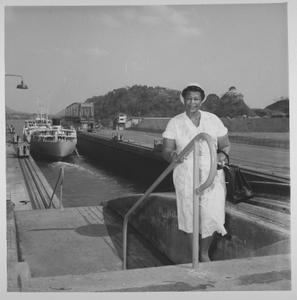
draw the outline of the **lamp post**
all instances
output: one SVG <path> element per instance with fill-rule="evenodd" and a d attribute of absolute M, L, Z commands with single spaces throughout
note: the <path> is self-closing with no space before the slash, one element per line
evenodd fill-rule
<path fill-rule="evenodd" d="M 15 88 L 20 89 L 28 89 L 28 86 L 23 83 L 23 77 L 20 75 L 7 74 L 4 76 L 8 76 L 21 77 L 21 84 L 17 85 L 17 87 Z"/>

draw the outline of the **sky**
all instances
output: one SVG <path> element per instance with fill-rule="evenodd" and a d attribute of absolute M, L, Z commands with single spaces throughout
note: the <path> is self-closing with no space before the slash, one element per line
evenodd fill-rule
<path fill-rule="evenodd" d="M 202 4 L 198 0 L 186 5 L 173 1 L 166 5 L 149 5 L 140 1 L 140 5 L 131 5 L 122 1 L 123 5 L 93 5 L 80 4 L 75 2 L 55 1 L 48 2 L 46 6 L 41 1 L 34 5 L 26 5 L 26 1 L 21 2 L 22 6 L 15 1 L 5 1 L 4 18 L 5 74 L 21 75 L 29 90 L 20 90 L 16 88 L 22 78 L 13 76 L 5 76 L 5 105 L 14 110 L 33 113 L 41 106 L 44 113 L 56 114 L 74 102 L 83 102 L 89 98 L 104 95 L 115 89 L 136 85 L 157 86 L 179 90 L 183 89 L 188 83 L 195 82 L 201 85 L 207 94 L 223 95 L 231 86 L 235 86 L 238 92 L 243 94 L 245 103 L 251 108 L 264 108 L 282 97 L 289 97 L 288 15 L 286 3 L 270 3 L 263 1 L 256 3 L 242 2 L 227 4 Z"/>

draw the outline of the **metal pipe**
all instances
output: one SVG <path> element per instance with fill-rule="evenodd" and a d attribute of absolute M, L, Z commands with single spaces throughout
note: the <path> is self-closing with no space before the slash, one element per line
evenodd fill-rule
<path fill-rule="evenodd" d="M 30 157 L 25 159 L 24 160 L 28 171 L 29 177 L 29 179 L 34 187 L 33 189 L 37 192 L 35 193 L 36 197 L 34 200 L 35 202 L 35 199 L 38 203 L 39 208 L 43 209 L 47 206 L 48 194 L 44 187 L 44 186 L 40 179 L 37 175 L 36 169 L 34 168 L 34 164 L 31 164 Z"/>
<path fill-rule="evenodd" d="M 39 193 L 33 178 L 32 178 L 31 174 L 29 170 L 30 167 L 26 163 L 26 158 L 24 159 L 19 159 L 20 164 L 22 171 L 24 175 L 24 178 L 27 189 L 31 203 L 31 207 L 34 209 L 42 209 L 44 208 L 43 201 L 42 201 L 40 193 Z"/>
<path fill-rule="evenodd" d="M 51 197 L 49 204 L 47 208 L 49 209 L 51 206 L 54 195 L 57 187 L 61 177 L 61 187 L 62 187 L 64 176 L 64 171 L 62 167 L 61 170 L 59 174 L 58 178 L 56 182 L 56 184 Z M 62 203 L 60 199 L 60 205 L 59 205 L 61 209 L 61 207 Z M 62 195 L 62 190 L 61 192 L 61 197 Z"/>
<path fill-rule="evenodd" d="M 204 133 L 200 133 L 197 137 L 194 142 L 193 168 L 193 235 L 192 256 L 192 260 L 193 268 L 197 269 L 199 265 L 199 225 L 200 205 L 199 207 L 200 201 L 200 196 L 203 191 L 211 185 L 216 175 L 217 171 L 217 155 L 215 146 L 213 141 L 208 134 Z M 200 186 L 199 161 L 199 143 L 200 139 L 204 139 L 207 143 L 210 151 L 210 171 L 208 176 L 205 182 Z"/>
<path fill-rule="evenodd" d="M 60 198 L 59 205 L 59 209 L 62 209 L 63 208 L 62 203 L 62 196 L 63 192 L 62 194 L 63 186 L 64 174 L 64 170 L 62 167 L 61 172 L 61 176 L 60 191 Z"/>
<path fill-rule="evenodd" d="M 198 188 L 196 189 L 196 193 L 200 193 L 211 185 L 216 175 L 217 171 L 217 153 L 216 148 L 210 136 L 204 133 L 201 133 L 201 138 L 199 139 L 204 139 L 207 143 L 209 147 L 210 153 L 210 171 L 208 177 L 204 183 Z"/>
<path fill-rule="evenodd" d="M 192 255 L 192 260 L 193 268 L 198 268 L 199 262 L 199 210 L 200 196 L 196 191 L 198 187 L 199 189 L 200 184 L 199 169 L 199 140 L 195 140 L 194 143 L 193 165 L 193 234 Z"/>

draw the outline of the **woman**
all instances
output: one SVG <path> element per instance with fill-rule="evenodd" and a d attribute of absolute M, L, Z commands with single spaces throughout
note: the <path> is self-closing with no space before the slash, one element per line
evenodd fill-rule
<path fill-rule="evenodd" d="M 178 226 L 180 230 L 184 231 L 188 234 L 190 245 L 193 243 L 193 151 L 190 152 L 185 160 L 178 161 L 178 155 L 196 135 L 201 132 L 205 132 L 210 135 L 218 151 L 217 158 L 218 164 L 223 164 L 226 158 L 224 154 L 219 152 L 221 150 L 228 154 L 230 151 L 230 143 L 228 137 L 228 130 L 217 116 L 208 112 L 200 111 L 199 109 L 205 97 L 205 92 L 197 83 L 191 83 L 181 93 L 180 98 L 183 103 L 185 108 L 185 112 L 174 117 L 170 120 L 163 135 L 163 158 L 169 162 L 175 161 L 179 163 L 174 170 L 173 175 L 173 181 L 175 185 L 177 200 Z M 201 236 L 200 249 L 200 262 L 210 261 L 208 253 L 215 232 L 226 234 L 224 226 L 225 218 L 225 204 L 226 190 L 224 174 L 222 169 L 219 169 L 212 185 L 203 192 L 200 198 L 200 232 Z M 200 140 L 200 152 L 199 157 L 200 179 L 202 184 L 207 179 L 210 167 L 209 149 L 206 141 Z"/>

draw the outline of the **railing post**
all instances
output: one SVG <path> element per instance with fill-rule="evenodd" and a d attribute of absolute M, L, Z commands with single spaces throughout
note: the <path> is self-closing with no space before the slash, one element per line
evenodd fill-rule
<path fill-rule="evenodd" d="M 194 143 L 193 164 L 193 238 L 192 253 L 192 257 L 193 269 L 197 269 L 199 265 L 199 207 L 200 197 L 198 193 L 196 192 L 200 185 L 199 170 L 199 140 L 195 140 Z"/>
<path fill-rule="evenodd" d="M 124 222 L 123 233 L 123 262 L 122 269 L 125 270 L 126 270 L 127 264 L 127 224 L 128 223 Z"/>
<path fill-rule="evenodd" d="M 200 201 L 200 194 L 207 188 L 211 185 L 216 175 L 217 171 L 217 156 L 216 149 L 213 142 L 211 138 L 208 134 L 204 133 L 198 134 L 193 142 L 194 153 L 193 154 L 193 243 L 192 248 L 193 268 L 197 269 L 199 265 L 199 231 Z M 209 174 L 206 180 L 203 184 L 200 184 L 199 163 L 199 139 L 204 139 L 207 143 L 209 148 L 210 154 L 210 169 Z"/>
<path fill-rule="evenodd" d="M 62 167 L 61 172 L 61 176 L 60 191 L 60 198 L 59 205 L 59 209 L 62 209 L 62 192 L 63 186 L 64 174 L 64 170 Z"/>
<path fill-rule="evenodd" d="M 58 177 L 56 184 L 51 197 L 49 203 L 48 207 L 46 208 L 49 209 L 51 207 L 52 203 L 55 193 L 56 190 L 61 177 L 60 189 L 61 195 L 60 194 L 59 206 L 60 210 L 62 206 L 62 187 L 64 176 L 64 170 L 62 167 Z"/>

